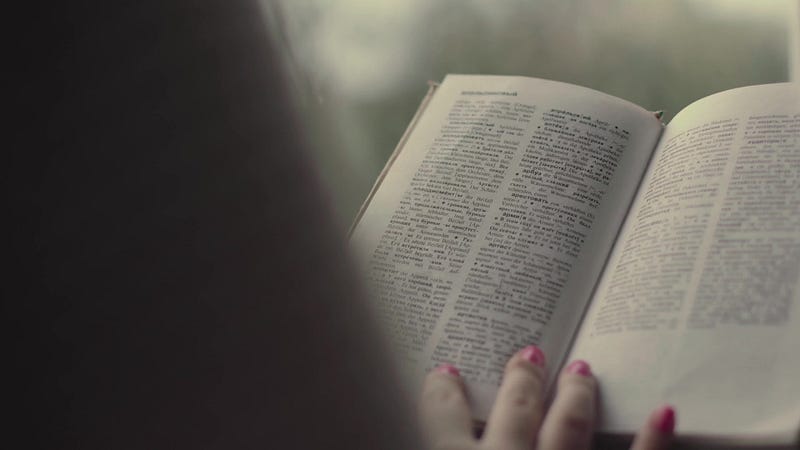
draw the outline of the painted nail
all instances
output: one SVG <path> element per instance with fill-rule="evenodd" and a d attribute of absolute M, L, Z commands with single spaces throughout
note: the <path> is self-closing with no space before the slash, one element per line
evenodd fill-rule
<path fill-rule="evenodd" d="M 454 366 L 450 364 L 445 363 L 441 364 L 434 369 L 435 372 L 446 374 L 458 377 L 460 376 L 459 370 Z"/>
<path fill-rule="evenodd" d="M 521 351 L 521 356 L 525 359 L 529 361 L 538 366 L 543 367 L 545 366 L 545 356 L 543 352 L 535 345 L 530 346 L 526 347 Z"/>
<path fill-rule="evenodd" d="M 588 363 L 582 360 L 575 360 L 566 367 L 565 371 L 571 374 L 575 374 L 587 377 L 592 375 L 591 369 Z"/>
<path fill-rule="evenodd" d="M 675 418 L 675 411 L 673 407 L 669 405 L 662 406 L 655 414 L 652 423 L 661 433 L 668 434 L 672 434 L 674 430 L 676 421 Z"/>

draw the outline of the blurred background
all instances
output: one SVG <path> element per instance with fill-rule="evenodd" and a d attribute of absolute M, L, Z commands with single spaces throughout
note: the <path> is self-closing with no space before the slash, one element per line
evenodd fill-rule
<path fill-rule="evenodd" d="M 440 81 L 447 73 L 522 75 L 551 79 L 590 87 L 631 101 L 651 110 L 666 110 L 665 121 L 694 100 L 716 92 L 745 85 L 788 81 L 790 69 L 790 36 L 797 34 L 797 2 L 791 0 L 292 0 L 263 0 L 266 18 L 284 56 L 307 138 L 340 224 L 347 228 L 425 93 L 428 80 Z"/>

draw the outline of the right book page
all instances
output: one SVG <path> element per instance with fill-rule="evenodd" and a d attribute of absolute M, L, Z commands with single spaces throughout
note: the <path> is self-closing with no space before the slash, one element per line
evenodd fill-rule
<path fill-rule="evenodd" d="M 800 180 L 800 92 L 797 84 L 784 83 L 734 89 L 699 100 L 681 111 L 666 128 L 593 297 L 569 359 L 587 359 L 601 383 L 601 431 L 629 434 L 640 427 L 651 410 L 664 402 L 674 405 L 678 413 L 678 433 L 687 436 L 738 438 L 760 441 L 792 441 L 800 428 Z"/>

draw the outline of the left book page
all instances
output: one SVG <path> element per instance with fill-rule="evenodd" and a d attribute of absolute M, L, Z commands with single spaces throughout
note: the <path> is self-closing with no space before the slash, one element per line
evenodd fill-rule
<path fill-rule="evenodd" d="M 414 391 L 426 372 L 443 361 L 456 365 L 466 380 L 475 419 L 486 419 L 508 358 L 518 349 L 534 343 L 548 354 L 550 371 L 559 367 L 663 127 L 653 114 L 631 103 L 589 89 L 550 81 L 518 77 L 449 75 L 427 103 L 361 215 L 350 237 L 373 293 L 375 310 L 394 344 Z"/>

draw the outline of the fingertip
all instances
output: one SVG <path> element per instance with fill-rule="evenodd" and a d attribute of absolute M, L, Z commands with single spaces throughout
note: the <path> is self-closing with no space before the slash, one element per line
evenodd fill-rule
<path fill-rule="evenodd" d="M 596 416 L 597 386 L 589 364 L 582 360 L 576 360 L 567 365 L 562 371 L 559 377 L 558 389 L 542 428 L 540 438 L 541 448 L 563 449 L 588 448 L 592 438 Z"/>
<path fill-rule="evenodd" d="M 538 383 L 543 385 L 547 378 L 546 359 L 544 352 L 535 345 L 530 345 L 516 352 L 509 360 L 506 366 L 504 378 L 512 377 L 514 373 L 525 373 L 536 379 Z"/>
<path fill-rule="evenodd" d="M 464 380 L 461 376 L 459 369 L 452 364 L 448 363 L 441 363 L 430 371 L 427 374 L 424 386 L 432 386 L 441 384 L 441 383 L 457 385 L 460 389 L 464 390 Z"/>
<path fill-rule="evenodd" d="M 633 443 L 632 450 L 657 450 L 666 449 L 672 440 L 676 424 L 676 415 L 675 408 L 670 405 L 666 404 L 651 412 L 645 424 L 635 438 Z"/>
<path fill-rule="evenodd" d="M 546 358 L 544 352 L 538 347 L 534 345 L 531 345 L 524 348 L 518 352 L 519 357 L 537 366 L 544 368 L 546 365 Z"/>
<path fill-rule="evenodd" d="M 673 406 L 666 404 L 652 412 L 649 420 L 650 426 L 660 433 L 668 435 L 672 435 L 674 433 L 676 422 L 676 414 Z"/>
<path fill-rule="evenodd" d="M 454 402 L 460 403 L 464 396 L 464 383 L 457 368 L 450 364 L 445 363 L 437 366 L 428 373 L 423 384 L 421 394 L 422 400 L 422 404 L 430 410 L 436 410 L 440 406 Z"/>
<path fill-rule="evenodd" d="M 442 363 L 432 370 L 436 373 L 444 374 L 456 377 L 460 377 L 460 372 L 456 367 L 451 364 L 447 363 Z"/>
<path fill-rule="evenodd" d="M 432 447 L 444 447 L 458 442 L 457 448 L 468 448 L 472 442 L 472 416 L 466 396 L 464 383 L 457 368 L 451 364 L 445 363 L 439 365 L 429 372 L 422 387 L 421 399 L 419 403 L 420 423 L 423 435 Z"/>
<path fill-rule="evenodd" d="M 583 386 L 587 389 L 595 391 L 597 388 L 597 382 L 590 366 L 589 363 L 584 360 L 574 360 L 563 369 L 559 378 L 559 389 L 566 385 Z"/>
<path fill-rule="evenodd" d="M 543 416 L 543 392 L 547 375 L 545 368 L 546 362 L 544 352 L 536 346 L 532 345 L 517 351 L 509 360 L 493 407 L 487 425 L 484 440 L 488 447 L 507 448 L 524 448 L 530 445 L 537 433 Z"/>
<path fill-rule="evenodd" d="M 586 361 L 582 360 L 575 360 L 568 365 L 565 369 L 565 373 L 579 375 L 585 377 L 592 377 L 593 375 L 590 365 Z"/>

